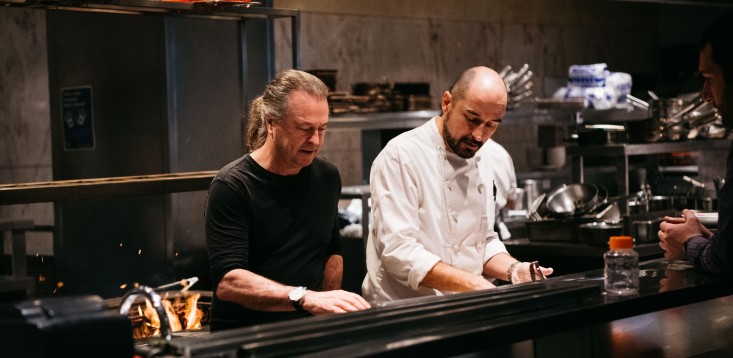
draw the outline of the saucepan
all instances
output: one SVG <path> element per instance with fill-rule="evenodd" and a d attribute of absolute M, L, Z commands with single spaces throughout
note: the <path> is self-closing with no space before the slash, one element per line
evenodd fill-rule
<path fill-rule="evenodd" d="M 590 222 L 578 226 L 578 232 L 581 241 L 596 246 L 607 246 L 609 238 L 612 236 L 617 236 L 623 234 L 623 225 L 619 224 L 611 224 L 603 222 Z"/>

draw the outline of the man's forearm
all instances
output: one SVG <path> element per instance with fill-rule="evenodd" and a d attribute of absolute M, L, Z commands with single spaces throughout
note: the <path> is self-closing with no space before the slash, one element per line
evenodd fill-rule
<path fill-rule="evenodd" d="M 323 291 L 329 291 L 334 290 L 341 289 L 343 274 L 343 257 L 340 255 L 330 255 L 327 261 L 324 272 Z"/>
<path fill-rule="evenodd" d="M 456 292 L 465 292 L 496 287 L 480 275 L 475 275 L 451 266 L 442 262 L 438 262 L 427 274 L 420 284 L 420 286 L 436 289 L 443 291 Z"/>
<path fill-rule="evenodd" d="M 293 307 L 288 298 L 288 293 L 294 288 L 268 279 L 264 277 L 243 269 L 236 269 L 227 273 L 217 287 L 217 297 L 225 301 L 230 301 L 251 309 L 265 311 L 292 311 Z"/>
<path fill-rule="evenodd" d="M 500 253 L 495 255 L 488 260 L 484 266 L 483 274 L 486 276 L 495 278 L 500 279 L 506 281 L 510 281 L 508 274 L 508 269 L 514 262 L 518 261 L 507 253 Z"/>

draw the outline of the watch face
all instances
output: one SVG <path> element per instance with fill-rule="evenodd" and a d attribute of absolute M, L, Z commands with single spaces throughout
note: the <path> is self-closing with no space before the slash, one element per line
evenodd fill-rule
<path fill-rule="evenodd" d="M 289 295 L 290 300 L 295 301 L 300 301 L 303 297 L 305 295 L 306 289 L 305 287 L 296 287 L 296 288 L 289 292 L 288 297 Z"/>

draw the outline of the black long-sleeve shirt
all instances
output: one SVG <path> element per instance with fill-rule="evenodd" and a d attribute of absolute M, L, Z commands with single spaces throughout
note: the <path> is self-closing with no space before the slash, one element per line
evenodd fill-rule
<path fill-rule="evenodd" d="M 274 174 L 264 169 L 248 154 L 221 169 L 210 185 L 206 211 L 205 227 L 210 269 L 214 290 L 211 323 L 212 330 L 276 321 L 309 315 L 303 312 L 270 312 L 251 310 L 235 303 L 221 300 L 215 294 L 217 286 L 225 274 L 234 269 L 244 269 L 285 285 L 304 286 L 315 291 L 322 288 L 326 261 L 331 254 L 341 254 L 337 217 L 341 186 L 338 170 L 334 165 L 322 158 L 316 158 L 310 166 L 303 168 L 297 175 L 285 176 Z"/>

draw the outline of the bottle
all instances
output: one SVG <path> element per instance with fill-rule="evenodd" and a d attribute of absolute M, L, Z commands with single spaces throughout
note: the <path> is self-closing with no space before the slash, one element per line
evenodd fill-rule
<path fill-rule="evenodd" d="M 639 269 L 638 265 L 639 257 L 638 253 L 633 248 L 633 239 L 629 236 L 611 236 L 609 242 L 609 248 L 611 249 L 604 254 L 604 280 L 605 290 L 608 295 L 616 296 L 637 295 L 639 286 Z"/>

